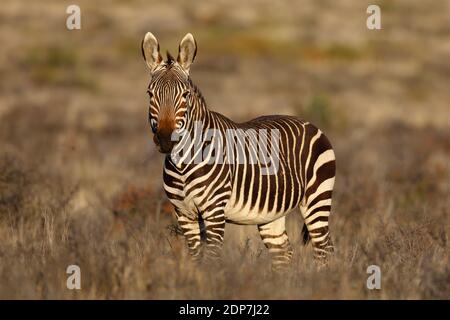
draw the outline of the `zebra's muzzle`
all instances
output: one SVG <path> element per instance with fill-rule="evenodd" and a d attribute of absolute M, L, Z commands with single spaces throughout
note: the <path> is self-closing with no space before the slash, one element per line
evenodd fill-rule
<path fill-rule="evenodd" d="M 170 153 L 175 145 L 176 141 L 172 141 L 171 136 L 171 132 L 159 131 L 154 135 L 154 141 L 155 143 L 158 147 L 160 152 L 163 153 Z"/>

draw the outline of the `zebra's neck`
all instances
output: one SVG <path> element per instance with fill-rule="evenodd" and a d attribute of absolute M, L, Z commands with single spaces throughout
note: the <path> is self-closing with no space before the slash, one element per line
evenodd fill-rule
<path fill-rule="evenodd" d="M 183 149 L 183 153 L 191 153 L 191 158 L 195 158 L 195 154 L 202 153 L 206 142 L 206 131 L 211 128 L 215 122 L 214 118 L 215 114 L 208 109 L 205 99 L 196 85 L 189 79 L 190 85 L 191 86 L 190 95 L 188 101 L 189 104 L 188 109 L 189 116 L 185 131 L 180 141 L 174 149 L 174 151 L 178 152 Z M 178 170 L 181 174 L 193 162 L 183 156 L 177 160 L 173 161 L 171 159 L 171 155 L 167 155 L 167 160 L 171 162 Z M 211 144 L 211 139 L 207 142 Z"/>
<path fill-rule="evenodd" d="M 215 114 L 208 109 L 206 102 L 202 94 L 196 85 L 190 80 L 189 80 L 191 88 L 191 95 L 189 101 L 190 104 L 189 109 L 189 117 L 187 129 L 191 134 L 198 133 L 193 131 L 201 129 L 201 133 L 204 134 L 211 126 L 214 120 Z"/>
<path fill-rule="evenodd" d="M 211 113 L 208 108 L 205 100 L 202 94 L 196 85 L 189 79 L 191 90 L 191 95 L 189 100 L 190 106 L 189 105 L 190 110 L 189 111 L 191 115 L 190 120 L 190 126 L 195 121 L 205 121 L 209 117 Z"/>

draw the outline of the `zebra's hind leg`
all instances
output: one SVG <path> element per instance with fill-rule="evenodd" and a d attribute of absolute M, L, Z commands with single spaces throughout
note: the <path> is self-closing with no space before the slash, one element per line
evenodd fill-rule
<path fill-rule="evenodd" d="M 264 244 L 269 251 L 272 256 L 272 269 L 275 271 L 281 271 L 285 270 L 290 263 L 293 253 L 292 247 L 291 247 L 288 236 L 286 232 L 285 223 L 286 217 L 282 217 L 269 223 L 258 225 L 259 232 Z"/>
<path fill-rule="evenodd" d="M 311 240 L 314 252 L 314 257 L 319 264 L 322 265 L 327 263 L 330 255 L 334 252 L 333 244 L 330 236 L 329 225 L 330 205 L 319 206 L 313 205 L 308 208 L 300 206 L 300 211 L 304 219 L 305 224 L 302 231 L 304 245 Z M 329 200 L 331 205 L 331 197 Z"/>

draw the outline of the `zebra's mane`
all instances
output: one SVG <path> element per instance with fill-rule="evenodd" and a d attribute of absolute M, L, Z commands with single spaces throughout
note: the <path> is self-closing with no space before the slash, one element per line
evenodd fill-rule
<path fill-rule="evenodd" d="M 169 51 L 167 51 L 166 54 L 167 58 L 166 63 L 168 67 L 170 67 L 174 64 L 175 60 L 172 55 L 171 55 Z"/>
<path fill-rule="evenodd" d="M 200 103 L 201 105 L 206 107 L 206 101 L 204 97 L 201 92 L 196 85 L 195 85 L 189 75 L 188 80 L 189 83 L 191 88 L 193 88 L 193 91 L 196 95 L 200 101 Z"/>

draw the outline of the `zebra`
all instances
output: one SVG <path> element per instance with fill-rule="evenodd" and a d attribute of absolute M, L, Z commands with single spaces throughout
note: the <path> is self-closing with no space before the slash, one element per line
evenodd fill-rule
<path fill-rule="evenodd" d="M 312 242 L 315 261 L 326 263 L 330 254 L 334 251 L 329 229 L 329 219 L 335 176 L 335 155 L 329 140 L 317 127 L 296 117 L 277 115 L 259 117 L 245 123 L 236 123 L 219 113 L 209 110 L 203 96 L 191 79 L 189 72 L 197 52 L 197 42 L 189 32 L 180 42 L 176 61 L 167 51 L 167 59 L 162 58 L 158 41 L 152 33 L 148 32 L 142 41 L 142 53 L 145 61 L 150 70 L 150 81 L 147 91 L 149 98 L 149 120 L 154 142 L 161 153 L 165 154 L 163 177 L 164 190 L 175 209 L 177 221 L 185 237 L 189 252 L 195 260 L 220 261 L 226 223 L 246 225 L 257 225 L 262 241 L 272 257 L 272 269 L 283 270 L 291 261 L 293 252 L 285 227 L 286 215 L 298 207 L 304 220 L 302 232 L 303 243 Z M 248 163 L 249 156 L 257 146 L 252 139 L 234 143 L 241 148 L 241 160 L 234 146 L 231 150 L 222 147 L 232 140 L 224 131 L 249 132 L 263 129 L 272 130 L 279 133 L 277 143 L 269 143 L 266 148 L 273 149 L 278 145 L 278 155 L 271 160 L 278 160 L 278 170 L 271 174 L 263 174 L 262 160 L 252 164 Z M 184 137 L 196 138 L 201 151 L 216 142 L 226 161 L 207 161 L 212 152 L 206 152 L 207 159 L 196 161 L 182 161 L 173 157 L 175 149 L 182 147 L 195 153 L 193 139 L 173 139 L 176 133 L 185 133 Z M 216 133 L 207 139 L 201 135 L 208 129 L 214 129 Z M 197 122 L 203 123 L 203 128 L 193 130 Z"/>

